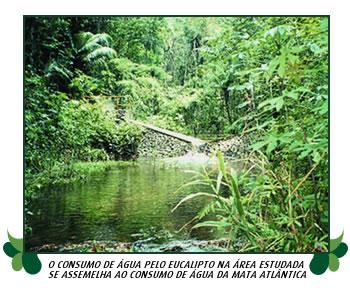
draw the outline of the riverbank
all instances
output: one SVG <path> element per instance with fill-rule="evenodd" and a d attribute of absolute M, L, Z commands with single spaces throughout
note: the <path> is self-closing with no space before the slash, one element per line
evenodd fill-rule
<path fill-rule="evenodd" d="M 57 184 L 70 183 L 78 180 L 83 181 L 87 179 L 92 173 L 97 173 L 107 171 L 114 167 L 123 167 L 133 165 L 137 165 L 132 161 L 105 161 L 85 162 L 79 161 L 77 162 L 73 162 L 69 164 L 56 163 L 49 169 L 39 173 L 31 174 L 26 172 L 25 178 L 26 196 L 30 198 L 35 196 L 35 192 L 42 187 L 46 185 L 53 184 Z"/>

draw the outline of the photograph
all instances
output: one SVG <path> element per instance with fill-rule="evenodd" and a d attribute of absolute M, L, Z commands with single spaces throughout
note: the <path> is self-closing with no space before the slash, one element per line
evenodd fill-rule
<path fill-rule="evenodd" d="M 316 253 L 329 251 L 330 236 L 329 211 L 329 80 L 329 16 L 286 15 L 180 16 L 44 15 L 23 15 L 23 76 L 24 248 L 26 252 L 48 253 Z"/>

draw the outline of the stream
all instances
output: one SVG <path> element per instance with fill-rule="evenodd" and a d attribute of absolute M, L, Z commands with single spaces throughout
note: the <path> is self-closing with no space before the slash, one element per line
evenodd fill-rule
<path fill-rule="evenodd" d="M 192 219 L 205 204 L 208 199 L 198 198 L 186 202 L 173 212 L 171 211 L 182 198 L 191 193 L 208 191 L 207 186 L 188 186 L 182 189 L 178 190 L 180 186 L 190 181 L 194 174 L 187 170 L 201 171 L 204 165 L 208 165 L 208 158 L 203 154 L 195 155 L 191 153 L 181 157 L 162 160 L 139 160 L 130 165 L 117 166 L 101 173 L 94 173 L 89 176 L 87 181 L 76 182 L 67 184 L 57 184 L 43 187 L 39 197 L 31 203 L 31 211 L 35 211 L 30 220 L 32 233 L 26 237 L 26 248 L 31 250 L 44 245 L 54 245 L 53 250 L 68 244 L 92 241 L 111 241 L 125 243 L 136 242 L 148 244 L 148 250 L 154 249 L 165 242 L 187 241 L 195 241 L 217 239 L 217 232 L 208 228 L 188 229 L 179 230 L 182 226 Z"/>

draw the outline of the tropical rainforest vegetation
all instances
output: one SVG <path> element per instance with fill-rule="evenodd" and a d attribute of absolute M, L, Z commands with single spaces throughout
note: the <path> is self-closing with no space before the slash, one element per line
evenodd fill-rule
<path fill-rule="evenodd" d="M 140 128 L 125 122 L 116 122 L 116 107 L 125 111 L 129 116 L 161 127 L 206 139 L 214 136 L 223 138 L 239 134 L 249 139 L 251 169 L 237 176 L 228 171 L 219 152 L 220 175 L 204 174 L 202 181 L 213 187 L 213 200 L 197 218 L 197 225 L 228 229 L 231 239 L 238 237 L 246 239 L 248 244 L 241 251 L 326 251 L 328 243 L 328 162 L 328 17 L 25 17 L 24 63 L 25 155 L 25 196 L 28 204 L 45 184 L 79 177 L 86 172 L 78 162 L 95 162 L 107 167 L 111 161 L 134 160 L 142 134 Z M 217 217 L 211 222 L 200 220 L 209 212 Z M 231 197 L 220 193 L 222 186 L 229 187 Z M 26 207 L 27 217 L 35 213 Z"/>

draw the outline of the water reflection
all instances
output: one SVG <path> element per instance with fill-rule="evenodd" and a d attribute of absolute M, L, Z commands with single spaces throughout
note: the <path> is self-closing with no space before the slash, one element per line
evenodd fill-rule
<path fill-rule="evenodd" d="M 197 214 L 198 210 L 205 204 L 206 199 L 187 202 L 172 213 L 171 209 L 187 194 L 198 191 L 199 187 L 189 186 L 176 193 L 175 192 L 181 185 L 189 181 L 193 174 L 188 173 L 184 170 L 193 169 L 200 170 L 201 165 L 195 165 L 191 160 L 179 166 L 179 160 L 175 166 L 173 162 L 152 163 L 152 161 L 140 161 L 134 165 L 114 168 L 109 171 L 92 175 L 86 183 L 78 182 L 72 184 L 58 185 L 51 185 L 43 189 L 40 198 L 33 201 L 30 208 L 34 213 L 31 219 L 32 234 L 26 238 L 27 248 L 47 244 L 63 244 L 69 242 L 77 243 L 88 240 L 114 240 L 126 242 L 134 240 L 131 235 L 138 233 L 143 229 L 167 230 L 174 233 Z M 205 228 L 192 231 L 188 237 L 185 232 L 176 236 L 180 238 L 189 237 L 195 239 L 211 239 L 215 236 Z M 205 191 L 206 187 L 200 187 L 201 191 Z"/>

